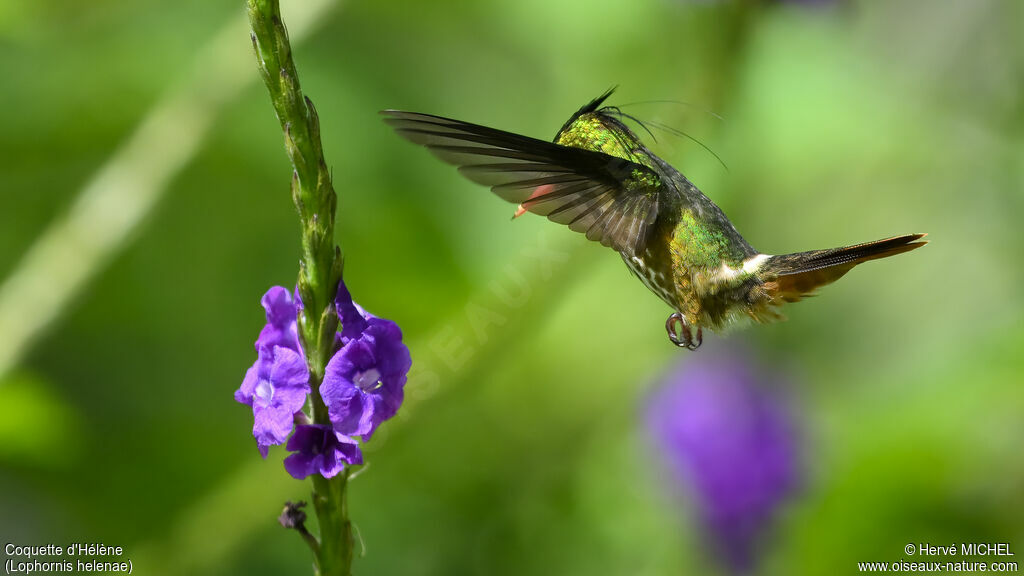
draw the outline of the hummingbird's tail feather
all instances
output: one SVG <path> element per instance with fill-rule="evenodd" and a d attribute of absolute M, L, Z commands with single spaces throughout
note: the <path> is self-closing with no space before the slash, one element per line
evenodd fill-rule
<path fill-rule="evenodd" d="M 769 294 L 773 302 L 795 302 L 814 293 L 816 289 L 837 280 L 856 265 L 871 260 L 892 256 L 913 250 L 925 245 L 927 241 L 917 241 L 927 234 L 909 234 L 861 244 L 825 250 L 818 250 L 784 255 L 770 256 L 757 273 L 764 281 L 763 287 Z"/>

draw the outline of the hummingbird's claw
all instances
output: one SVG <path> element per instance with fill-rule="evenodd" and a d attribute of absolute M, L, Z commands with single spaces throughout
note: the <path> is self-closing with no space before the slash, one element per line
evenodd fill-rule
<path fill-rule="evenodd" d="M 700 347 L 702 343 L 702 328 L 698 326 L 696 332 L 696 342 L 694 340 L 691 328 L 683 316 L 680 313 L 676 312 L 669 316 L 666 322 L 666 328 L 670 341 L 677 346 L 693 351 Z"/>
<path fill-rule="evenodd" d="M 685 321 L 680 314 L 676 312 L 670 315 L 666 322 L 666 328 L 670 341 L 677 346 L 684 347 L 688 346 L 689 333 Z"/>

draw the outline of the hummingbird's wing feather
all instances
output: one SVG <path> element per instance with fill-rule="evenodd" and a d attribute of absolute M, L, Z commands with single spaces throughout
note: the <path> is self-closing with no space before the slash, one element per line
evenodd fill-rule
<path fill-rule="evenodd" d="M 438 116 L 392 110 L 382 111 L 387 123 L 406 139 L 426 147 L 445 162 L 458 166 L 461 173 L 475 182 L 491 187 L 492 191 L 507 201 L 520 204 L 522 209 L 544 216 L 628 256 L 635 256 L 642 252 L 658 212 L 659 191 L 655 186 L 635 186 L 637 179 L 655 180 L 659 177 L 647 166 L 599 152 L 571 147 Z"/>

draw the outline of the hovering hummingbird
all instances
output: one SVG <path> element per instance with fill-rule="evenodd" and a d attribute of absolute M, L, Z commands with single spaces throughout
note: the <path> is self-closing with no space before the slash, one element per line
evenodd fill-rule
<path fill-rule="evenodd" d="M 837 280 L 857 264 L 906 252 L 923 246 L 922 234 L 909 234 L 851 246 L 774 256 L 757 251 L 741 236 L 720 208 L 702 193 L 684 175 L 650 151 L 624 123 L 625 114 L 615 106 L 602 106 L 613 88 L 577 110 L 556 134 L 553 143 L 444 117 L 394 110 L 381 111 L 386 121 L 405 139 L 424 146 L 445 162 L 456 165 L 465 177 L 484 185 L 506 201 L 518 204 L 513 219 L 527 211 L 542 215 L 619 252 L 629 269 L 652 291 L 673 309 L 665 327 L 673 344 L 693 351 L 702 344 L 704 326 L 718 331 L 747 320 L 766 322 L 783 318 L 776 308 L 812 294 L 817 288 Z"/>

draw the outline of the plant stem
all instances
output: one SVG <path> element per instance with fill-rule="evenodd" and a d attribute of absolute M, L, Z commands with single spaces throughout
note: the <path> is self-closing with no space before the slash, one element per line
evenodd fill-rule
<path fill-rule="evenodd" d="M 286 30 L 281 17 L 278 0 L 247 0 L 253 43 L 261 75 L 266 85 L 285 137 L 285 148 L 293 167 L 292 196 L 300 218 L 302 251 L 297 289 L 302 301 L 298 314 L 298 330 L 309 370 L 314 424 L 330 425 L 327 409 L 319 392 L 326 365 L 332 355 L 339 322 L 333 302 L 341 278 L 343 259 L 340 250 L 334 243 L 334 225 L 337 199 L 322 151 L 317 113 L 311 101 L 302 94 Z M 346 489 L 348 474 L 347 470 L 331 479 L 314 476 L 313 500 L 320 526 L 320 547 L 316 550 L 318 573 L 322 576 L 346 576 L 350 574 L 353 545 L 353 536 L 347 514 Z"/>
<path fill-rule="evenodd" d="M 354 539 L 351 523 L 348 518 L 347 497 L 347 483 L 350 470 L 348 468 L 329 480 L 319 475 L 313 476 L 314 487 L 313 502 L 320 523 L 321 541 L 317 564 L 320 576 L 349 575 L 354 549 Z M 327 538 L 328 533 L 335 537 Z"/>

